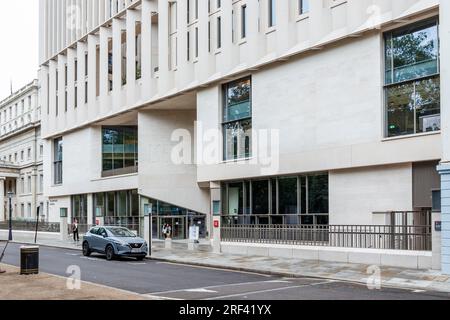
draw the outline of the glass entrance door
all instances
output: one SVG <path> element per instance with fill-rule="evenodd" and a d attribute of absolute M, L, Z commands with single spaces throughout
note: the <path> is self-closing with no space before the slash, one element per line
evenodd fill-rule
<path fill-rule="evenodd" d="M 184 217 L 162 217 L 158 218 L 159 223 L 158 228 L 158 238 L 160 239 L 164 239 L 163 228 L 166 224 L 170 226 L 172 231 L 171 236 L 173 240 L 182 240 L 186 239 L 186 224 L 185 222 L 186 218 Z M 155 226 L 154 224 L 153 229 L 154 234 L 156 234 L 155 231 Z"/>
<path fill-rule="evenodd" d="M 185 218 L 173 218 L 172 231 L 173 235 L 172 235 L 174 240 L 181 240 L 186 239 L 185 228 Z"/>

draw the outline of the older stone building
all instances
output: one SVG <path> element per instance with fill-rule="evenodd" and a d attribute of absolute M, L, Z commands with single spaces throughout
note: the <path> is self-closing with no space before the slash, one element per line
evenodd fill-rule
<path fill-rule="evenodd" d="M 49 221 L 48 204 L 43 195 L 43 145 L 41 139 L 41 127 L 40 123 L 41 113 L 38 96 L 38 81 L 35 80 L 12 94 L 7 98 L 0 102 L 0 222 L 9 219 L 9 200 L 11 196 L 12 208 L 12 216 L 14 220 L 28 220 L 36 218 L 37 207 L 41 205 L 40 219 Z"/>

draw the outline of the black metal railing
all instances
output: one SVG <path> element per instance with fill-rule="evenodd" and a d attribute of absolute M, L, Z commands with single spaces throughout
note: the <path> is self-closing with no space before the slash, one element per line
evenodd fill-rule
<path fill-rule="evenodd" d="M 322 246 L 352 248 L 383 249 L 399 250 L 432 251 L 432 239 L 431 226 L 398 226 L 376 225 L 332 225 L 328 226 L 320 225 L 223 225 L 221 229 L 221 241 L 228 242 L 261 243 L 274 244 L 283 244 L 313 246 Z"/>
<path fill-rule="evenodd" d="M 12 222 L 12 226 L 13 230 L 24 231 L 36 231 L 36 221 L 19 221 L 13 220 Z M 52 232 L 59 233 L 60 231 L 60 223 L 43 222 L 39 221 L 37 231 L 40 232 Z M 8 230 L 9 228 L 9 221 L 3 221 L 5 222 L 0 222 L 0 230 Z"/>

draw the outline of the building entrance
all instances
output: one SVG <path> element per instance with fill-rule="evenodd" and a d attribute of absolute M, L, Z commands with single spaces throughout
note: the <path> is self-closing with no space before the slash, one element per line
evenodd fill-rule
<path fill-rule="evenodd" d="M 163 229 L 166 224 L 170 225 L 172 232 L 171 236 L 173 240 L 183 240 L 189 238 L 189 228 L 192 226 L 198 226 L 200 229 L 200 238 L 206 238 L 206 215 L 187 215 L 182 217 L 178 216 L 161 216 L 153 217 L 152 222 L 152 234 L 154 239 L 164 239 Z"/>

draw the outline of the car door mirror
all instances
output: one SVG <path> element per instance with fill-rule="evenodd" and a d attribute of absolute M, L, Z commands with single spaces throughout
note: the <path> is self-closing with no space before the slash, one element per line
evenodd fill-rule
<path fill-rule="evenodd" d="M 107 238 L 108 237 L 106 233 L 102 233 L 102 237 L 105 238 Z"/>

